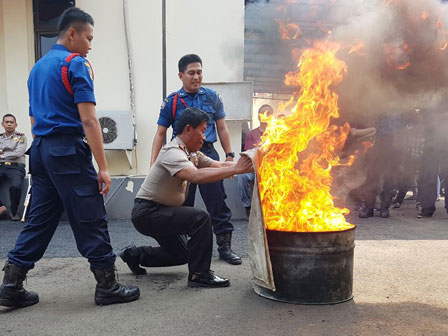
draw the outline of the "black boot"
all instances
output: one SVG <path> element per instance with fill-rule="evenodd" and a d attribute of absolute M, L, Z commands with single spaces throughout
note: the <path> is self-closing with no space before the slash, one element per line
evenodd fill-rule
<path fill-rule="evenodd" d="M 374 215 L 374 209 L 371 207 L 366 207 L 360 211 L 359 214 L 359 218 L 366 218 L 373 217 Z"/>
<path fill-rule="evenodd" d="M 388 218 L 390 217 L 390 213 L 388 208 L 381 208 L 380 211 L 380 217 L 383 218 Z"/>
<path fill-rule="evenodd" d="M 0 305 L 8 307 L 15 307 L 17 308 L 30 306 L 35 304 L 39 302 L 39 298 L 37 293 L 31 292 L 26 291 L 23 286 L 23 281 L 25 280 L 28 269 L 20 267 L 8 262 L 7 261 L 3 269 L 5 273 L 3 282 L 0 288 Z"/>
<path fill-rule="evenodd" d="M 140 268 L 139 260 L 139 256 L 137 247 L 135 245 L 131 245 L 126 247 L 118 254 L 121 258 L 128 266 L 134 275 L 144 275 L 147 273 L 145 269 L 141 267 Z"/>
<path fill-rule="evenodd" d="M 221 259 L 233 265 L 238 265 L 242 263 L 242 261 L 240 257 L 235 253 L 231 250 L 231 242 L 232 232 L 227 232 L 222 234 L 216 235 L 216 237 L 218 248 L 219 255 L 220 259 Z"/>
<path fill-rule="evenodd" d="M 107 305 L 117 303 L 125 303 L 137 300 L 139 298 L 140 294 L 139 288 L 134 286 L 126 286 L 122 285 L 116 281 L 115 276 L 115 266 L 111 266 L 104 269 L 97 269 L 91 268 L 97 282 L 95 294 L 95 303 L 98 305 Z"/>

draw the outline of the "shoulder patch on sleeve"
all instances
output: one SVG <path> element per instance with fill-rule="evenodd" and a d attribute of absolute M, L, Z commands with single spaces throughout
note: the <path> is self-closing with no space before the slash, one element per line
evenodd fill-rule
<path fill-rule="evenodd" d="M 165 108 L 166 104 L 167 102 L 168 104 L 168 100 L 169 99 L 165 98 L 162 103 L 160 108 L 161 110 Z"/>
<path fill-rule="evenodd" d="M 84 63 L 85 66 L 87 67 L 89 75 L 92 81 L 94 80 L 93 71 L 91 66 L 89 62 L 86 60 Z"/>

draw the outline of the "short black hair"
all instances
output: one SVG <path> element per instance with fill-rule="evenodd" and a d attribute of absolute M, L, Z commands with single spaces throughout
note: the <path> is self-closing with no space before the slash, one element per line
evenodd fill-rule
<path fill-rule="evenodd" d="M 192 108 L 186 108 L 179 117 L 176 123 L 176 134 L 178 135 L 182 134 L 186 126 L 189 125 L 195 128 L 202 124 L 204 121 L 208 123 L 210 119 L 207 113 L 200 109 L 191 107 Z"/>
<path fill-rule="evenodd" d="M 10 117 L 14 118 L 14 121 L 17 122 L 16 119 L 16 118 L 13 114 L 7 113 L 9 114 L 5 114 L 2 119 L 3 122 L 5 119 L 5 118 Z"/>
<path fill-rule="evenodd" d="M 258 112 L 259 113 L 264 110 L 270 110 L 271 113 L 273 113 L 273 109 L 271 105 L 267 104 L 262 105 L 259 109 Z"/>
<path fill-rule="evenodd" d="M 200 63 L 202 67 L 202 61 L 200 57 L 198 55 L 194 54 L 187 54 L 180 58 L 178 65 L 179 72 L 185 72 L 189 64 L 194 63 Z"/>
<path fill-rule="evenodd" d="M 79 24 L 89 24 L 94 25 L 94 21 L 91 15 L 76 7 L 69 7 L 62 13 L 58 23 L 57 31 L 60 38 L 71 26 L 77 30 L 81 29 Z"/>

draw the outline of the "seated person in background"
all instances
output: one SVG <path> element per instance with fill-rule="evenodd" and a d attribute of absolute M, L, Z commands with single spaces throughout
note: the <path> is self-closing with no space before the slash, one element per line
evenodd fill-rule
<path fill-rule="evenodd" d="M 20 217 L 17 213 L 21 196 L 22 186 L 25 175 L 25 153 L 27 144 L 26 137 L 23 133 L 16 132 L 17 124 L 15 116 L 11 114 L 5 114 L 2 119 L 2 125 L 5 132 L 0 134 L 0 181 L 2 182 L 6 180 L 9 184 L 10 206 L 9 214 L 11 219 L 15 221 L 19 221 Z M 7 216 L 7 208 L 0 200 L 0 218 L 3 218 Z"/>
<path fill-rule="evenodd" d="M 245 143 L 244 150 L 249 150 L 259 145 L 261 137 L 265 131 L 268 123 L 261 121 L 261 115 L 265 113 L 267 116 L 271 116 L 273 113 L 273 108 L 269 105 L 265 104 L 260 107 L 258 113 L 258 119 L 260 122 L 260 126 L 250 131 L 247 135 Z M 245 207 L 247 216 L 250 214 L 253 186 L 255 175 L 256 174 L 252 172 L 246 174 L 238 175 L 238 188 L 242 205 Z"/>
<path fill-rule="evenodd" d="M 188 281 L 188 287 L 225 287 L 230 284 L 229 280 L 217 276 L 210 270 L 213 242 L 211 217 L 207 211 L 189 206 L 183 206 L 186 199 L 190 183 L 201 184 L 215 182 L 234 175 L 253 171 L 252 161 L 246 156 L 242 156 L 236 163 L 231 161 L 219 162 L 207 157 L 199 151 L 205 140 L 205 133 L 209 119 L 208 113 L 196 108 L 186 108 L 179 117 L 176 124 L 177 137 L 162 148 L 137 194 L 132 212 L 132 221 L 136 229 L 144 235 L 150 236 L 158 241 L 160 247 L 143 246 L 139 247 L 133 246 L 126 247 L 119 255 L 135 275 L 145 274 L 146 270 L 140 267 L 158 267 L 180 265 L 188 263 L 189 272 Z"/>

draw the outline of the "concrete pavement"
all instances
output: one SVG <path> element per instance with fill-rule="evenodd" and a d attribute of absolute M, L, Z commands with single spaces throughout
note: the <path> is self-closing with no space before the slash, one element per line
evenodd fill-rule
<path fill-rule="evenodd" d="M 38 305 L 18 310 L 0 308 L 0 335 L 211 335 L 448 335 L 448 217 L 441 202 L 437 203 L 438 210 L 433 218 L 416 220 L 414 203 L 407 201 L 402 209 L 391 211 L 392 217 L 388 219 L 374 218 L 358 220 L 354 211 L 350 216 L 351 221 L 357 224 L 354 273 L 354 300 L 336 305 L 310 306 L 288 304 L 267 300 L 254 293 L 247 255 L 240 266 L 231 266 L 214 258 L 212 266 L 217 274 L 229 277 L 232 283 L 230 288 L 216 289 L 191 289 L 186 286 L 187 268 L 183 266 L 149 270 L 146 276 L 134 277 L 119 259 L 117 265 L 121 282 L 140 286 L 142 295 L 139 301 L 127 304 L 98 307 L 93 304 L 94 280 L 86 260 L 71 252 L 68 225 L 62 223 L 46 256 L 29 274 L 26 289 L 38 291 L 41 301 Z M 132 240 L 140 244 L 148 241 L 135 232 L 129 222 L 112 222 L 110 226 L 113 245 L 118 248 Z M 0 246 L 12 246 L 18 229 L 15 223 L 0 222 Z M 236 250 L 243 253 L 247 247 L 247 221 L 237 222 Z M 58 247 L 68 253 L 57 254 Z M 5 248 L 3 247 L 1 258 L 5 258 Z M 7 230 L 3 227 L 14 225 Z"/>

